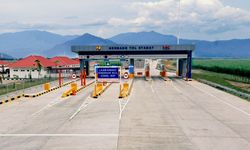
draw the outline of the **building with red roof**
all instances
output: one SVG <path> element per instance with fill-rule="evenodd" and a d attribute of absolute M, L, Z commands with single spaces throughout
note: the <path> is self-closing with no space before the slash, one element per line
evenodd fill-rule
<path fill-rule="evenodd" d="M 12 62 L 4 61 L 0 60 L 0 66 L 6 66 L 6 67 Z"/>
<path fill-rule="evenodd" d="M 80 63 L 79 59 L 71 59 L 65 56 L 57 56 L 52 58 L 51 57 L 50 61 L 54 62 L 56 66 L 67 68 L 80 68 Z"/>
<path fill-rule="evenodd" d="M 68 77 L 72 75 L 73 74 L 79 74 L 80 70 L 80 61 L 77 59 L 72 59 L 65 56 L 57 56 L 50 59 L 51 63 L 52 61 L 56 66 L 57 67 L 53 67 L 52 72 L 53 74 L 57 73 L 58 68 L 59 69 L 62 70 L 63 75 L 64 77 Z"/>
<path fill-rule="evenodd" d="M 79 59 L 71 59 L 67 57 L 63 56 L 57 56 L 50 59 L 48 59 L 42 56 L 32 55 L 29 56 L 24 58 L 13 63 L 9 64 L 10 72 L 10 78 L 29 78 L 30 76 L 33 78 L 39 78 L 47 76 L 47 77 L 51 76 L 55 76 L 56 78 L 59 69 L 63 71 L 64 76 L 70 76 L 74 73 L 79 72 L 80 68 L 80 63 Z M 38 70 L 38 66 L 42 66 L 41 67 L 40 73 Z"/>
<path fill-rule="evenodd" d="M 0 60 L 0 70 L 1 74 L 7 75 L 6 74 L 8 75 L 9 73 L 9 67 L 8 66 L 13 62 L 5 61 Z"/>
<path fill-rule="evenodd" d="M 51 68 L 56 66 L 55 63 L 54 63 L 48 59 L 41 56 L 31 55 L 29 56 L 24 58 L 8 65 L 8 66 L 10 69 L 10 78 L 29 78 L 30 76 L 33 78 L 38 78 L 48 76 L 50 75 Z M 39 69 L 40 67 L 41 69 L 41 70 Z"/>

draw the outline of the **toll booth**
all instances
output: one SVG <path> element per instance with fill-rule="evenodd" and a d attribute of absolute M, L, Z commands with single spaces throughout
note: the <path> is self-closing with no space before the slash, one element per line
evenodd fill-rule
<path fill-rule="evenodd" d="M 71 50 L 79 55 L 80 63 L 80 70 L 86 70 L 87 75 L 89 75 L 89 61 L 100 60 L 114 59 L 121 60 L 129 60 L 129 65 L 133 65 L 135 68 L 141 66 L 139 67 L 145 66 L 145 59 L 177 59 L 176 66 L 177 64 L 176 71 L 177 76 L 180 76 L 188 78 L 192 78 L 192 54 L 195 49 L 195 45 L 118 45 L 108 45 L 86 46 L 82 45 L 76 46 L 71 46 Z M 142 64 L 140 65 L 137 64 Z M 136 76 L 136 72 L 135 73 Z"/>

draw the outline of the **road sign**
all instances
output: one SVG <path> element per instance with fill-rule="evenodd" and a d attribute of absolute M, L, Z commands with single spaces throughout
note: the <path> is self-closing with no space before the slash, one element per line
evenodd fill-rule
<path fill-rule="evenodd" d="M 72 79 L 75 79 L 77 77 L 76 74 L 72 74 L 71 78 L 72 76 Z"/>
<path fill-rule="evenodd" d="M 98 66 L 96 69 L 97 79 L 98 82 L 119 82 L 120 75 L 119 71 L 120 67 L 116 66 L 109 67 L 105 66 L 105 67 Z"/>
<path fill-rule="evenodd" d="M 128 72 L 125 72 L 123 77 L 126 79 L 130 78 L 129 77 L 129 76 Z"/>

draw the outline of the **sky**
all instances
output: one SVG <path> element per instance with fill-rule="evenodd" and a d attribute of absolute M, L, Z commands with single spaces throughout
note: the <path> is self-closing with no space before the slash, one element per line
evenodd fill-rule
<path fill-rule="evenodd" d="M 154 31 L 164 34 L 178 35 L 179 31 L 181 38 L 197 39 L 214 40 L 250 38 L 250 0 L 180 0 L 180 14 L 178 10 L 179 6 L 179 0 L 92 0 L 0 0 L 0 33 L 23 31 L 24 30 L 42 30 L 65 35 L 80 35 L 86 33 L 90 33 L 105 38 L 109 38 L 117 34 L 127 32 Z"/>

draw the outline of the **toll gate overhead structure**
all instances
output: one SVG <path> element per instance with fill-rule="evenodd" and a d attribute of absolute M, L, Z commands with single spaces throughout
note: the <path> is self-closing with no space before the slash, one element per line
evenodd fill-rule
<path fill-rule="evenodd" d="M 172 58 L 177 59 L 177 64 L 176 62 L 178 76 L 182 76 L 190 78 L 192 78 L 192 53 L 195 49 L 195 45 L 120 45 L 114 44 L 116 45 L 103 45 L 91 46 L 79 45 L 73 46 L 72 45 L 71 50 L 79 55 L 80 62 L 80 66 L 81 70 L 87 69 L 86 70 L 88 76 L 89 72 L 89 61 L 92 60 L 97 60 L 104 59 L 102 60 L 117 59 L 124 60 L 129 59 L 130 61 L 130 65 L 134 65 L 134 59 L 168 59 Z"/>

